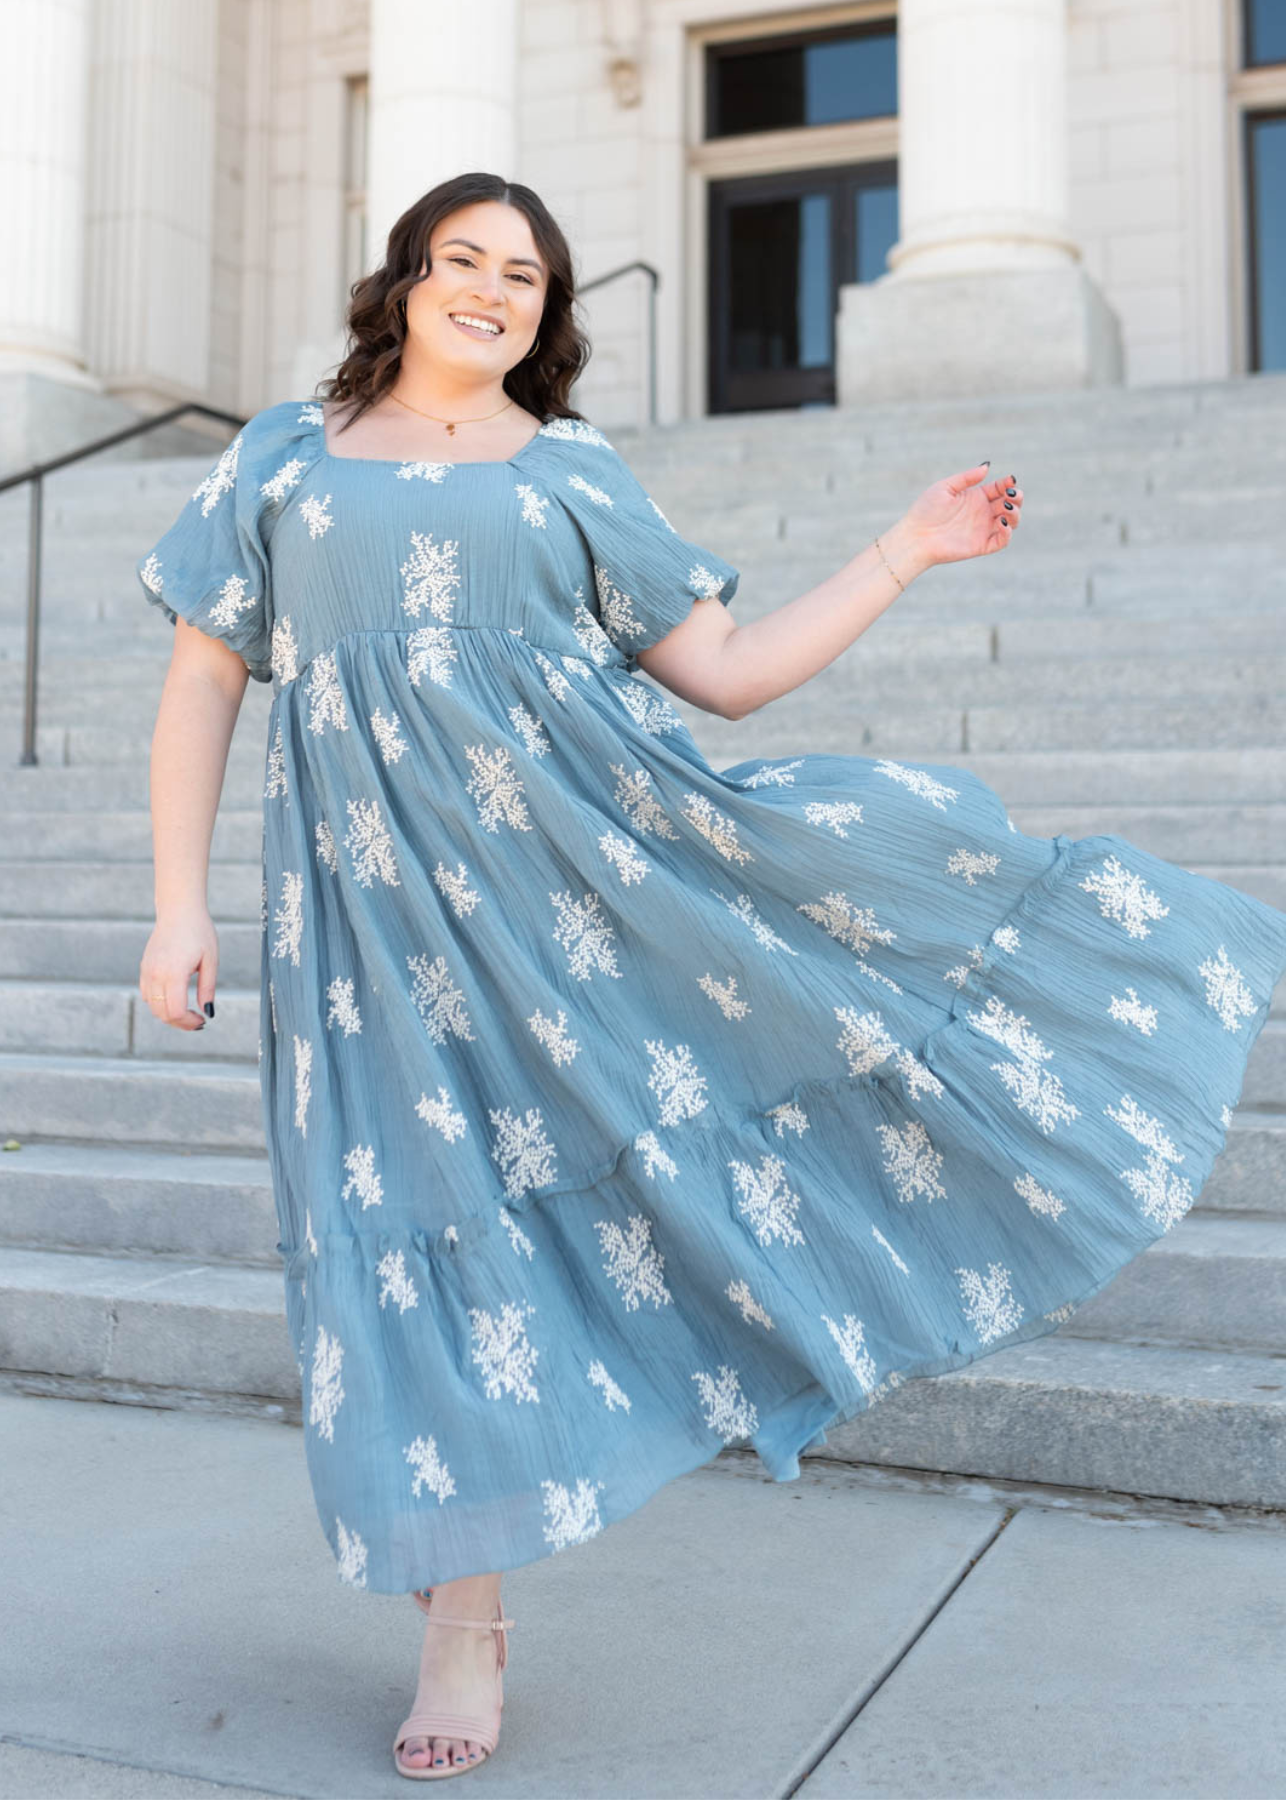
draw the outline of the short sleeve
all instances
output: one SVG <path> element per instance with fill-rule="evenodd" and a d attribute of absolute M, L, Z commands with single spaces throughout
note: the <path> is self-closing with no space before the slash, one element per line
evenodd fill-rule
<path fill-rule="evenodd" d="M 258 414 L 230 442 L 183 507 L 176 520 L 136 566 L 146 596 L 174 624 L 178 615 L 208 635 L 222 639 L 245 660 L 251 677 L 263 682 L 272 680 L 271 643 L 270 563 L 264 529 L 272 490 L 264 491 L 258 452 L 264 437 Z"/>
<path fill-rule="evenodd" d="M 740 571 L 721 556 L 681 536 L 616 451 L 606 446 L 585 452 L 573 469 L 563 470 L 561 495 L 574 517 L 592 557 L 599 620 L 606 633 L 626 656 L 628 669 L 637 669 L 637 652 L 653 645 L 689 617 L 694 601 L 715 598 L 728 605 L 740 581 Z"/>

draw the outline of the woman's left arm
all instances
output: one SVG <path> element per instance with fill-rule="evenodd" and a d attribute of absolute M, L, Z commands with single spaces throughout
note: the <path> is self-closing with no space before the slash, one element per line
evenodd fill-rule
<path fill-rule="evenodd" d="M 993 553 L 1006 547 L 1021 518 L 1022 492 L 1012 479 L 983 484 L 984 465 L 949 477 L 928 488 L 902 518 L 835 573 L 810 590 L 749 624 L 737 625 L 725 607 L 699 602 L 685 621 L 639 655 L 639 666 L 673 692 L 729 719 L 739 719 L 805 682 L 847 649 L 921 573 L 934 565 Z"/>

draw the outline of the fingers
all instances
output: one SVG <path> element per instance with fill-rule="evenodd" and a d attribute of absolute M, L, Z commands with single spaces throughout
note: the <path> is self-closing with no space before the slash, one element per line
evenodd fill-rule
<path fill-rule="evenodd" d="M 188 977 L 151 973 L 145 969 L 140 973 L 139 990 L 142 998 L 155 1018 L 160 1022 L 184 1030 L 203 1030 L 206 1021 L 202 1013 L 187 1006 Z M 212 999 L 214 983 L 210 981 L 210 994 Z"/>
<path fill-rule="evenodd" d="M 1006 542 L 1021 521 L 1023 492 L 1011 475 L 1007 480 L 1001 479 L 995 485 L 996 521 Z"/>

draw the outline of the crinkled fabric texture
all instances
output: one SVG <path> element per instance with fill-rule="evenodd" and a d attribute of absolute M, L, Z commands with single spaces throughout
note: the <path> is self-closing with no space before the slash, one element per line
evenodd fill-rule
<path fill-rule="evenodd" d="M 732 600 L 738 571 L 674 530 L 603 435 L 585 421 L 552 421 L 509 463 L 403 463 L 329 455 L 316 403 L 269 406 L 246 425 L 138 570 L 149 599 L 231 645 L 273 690 L 265 757 L 260 1072 L 291 1339 L 301 1368 L 306 1453 L 320 1520 L 344 1581 L 387 1593 L 520 1565 L 580 1543 L 731 1443 L 752 1445 L 775 1480 L 797 1477 L 800 1451 L 901 1385 L 1053 1330 L 1191 1207 L 1218 1156 L 1286 954 L 1286 913 L 1109 835 L 1046 839 L 1017 832 L 994 790 L 956 767 L 812 752 L 712 769 L 661 690 L 634 674 L 637 656 L 708 599 Z"/>

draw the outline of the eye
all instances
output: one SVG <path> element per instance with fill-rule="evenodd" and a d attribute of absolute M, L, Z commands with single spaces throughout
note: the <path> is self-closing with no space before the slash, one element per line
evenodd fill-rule
<path fill-rule="evenodd" d="M 457 254 L 449 257 L 448 260 L 459 262 L 463 262 L 466 266 L 473 266 L 470 258 Z M 527 285 L 535 285 L 532 280 L 519 272 L 515 272 L 517 280 L 518 279 Z"/>

